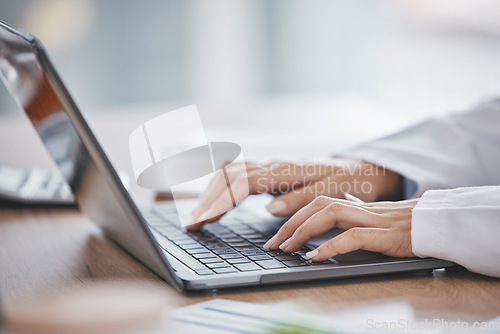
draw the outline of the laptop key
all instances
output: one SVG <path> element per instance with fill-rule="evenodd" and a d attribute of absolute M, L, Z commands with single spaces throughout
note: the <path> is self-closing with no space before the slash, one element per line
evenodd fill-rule
<path fill-rule="evenodd" d="M 184 234 L 182 233 L 181 233 L 176 229 L 172 227 L 166 226 L 154 226 L 158 232 L 167 236 L 172 236 L 176 235 L 179 236 Z"/>
<path fill-rule="evenodd" d="M 283 265 L 284 264 L 289 267 L 294 267 L 307 266 L 311 265 L 308 263 L 297 259 L 295 260 L 283 261 Z"/>
<path fill-rule="evenodd" d="M 213 257 L 215 258 L 207 258 L 199 259 L 200 262 L 204 264 L 213 263 L 223 263 L 224 261 L 217 257 Z"/>
<path fill-rule="evenodd" d="M 293 253 L 300 255 L 301 255 L 305 254 L 311 250 L 311 248 L 307 246 L 303 246 L 302 248 L 295 252 Z"/>
<path fill-rule="evenodd" d="M 231 253 L 233 254 L 220 254 L 219 256 L 224 259 L 238 258 L 242 258 L 243 256 L 241 254 L 235 253 Z"/>
<path fill-rule="evenodd" d="M 270 250 L 266 252 L 269 254 L 274 256 L 286 254 L 289 254 L 284 252 L 281 250 Z"/>
<path fill-rule="evenodd" d="M 250 260 L 246 258 L 235 258 L 233 259 L 227 259 L 226 261 L 231 264 L 242 263 L 246 263 L 250 262 Z"/>
<path fill-rule="evenodd" d="M 221 249 L 216 249 L 212 250 L 212 252 L 218 255 L 225 254 L 236 254 L 238 253 L 234 250 L 230 248 L 225 248 Z"/>
<path fill-rule="evenodd" d="M 272 260 L 272 257 L 268 255 L 264 254 L 260 255 L 251 255 L 247 257 L 253 261 L 271 260 Z M 278 262 L 277 260 L 276 262 Z"/>
<path fill-rule="evenodd" d="M 237 237 L 237 235 L 231 232 L 227 232 L 229 233 L 220 233 L 216 235 L 222 240 L 226 239 L 235 238 Z"/>
<path fill-rule="evenodd" d="M 185 250 L 188 254 L 192 254 L 203 253 L 209 251 L 206 248 L 202 247 L 195 247 L 197 248 L 193 248 L 185 249 Z"/>
<path fill-rule="evenodd" d="M 257 233 L 253 231 L 252 232 L 246 233 L 240 233 L 240 235 L 247 239 L 256 238 L 261 238 L 262 236 L 262 235 Z"/>
<path fill-rule="evenodd" d="M 231 267 L 228 263 L 224 262 L 218 262 L 214 263 L 208 263 L 205 265 L 209 268 L 213 269 L 218 268 L 222 268 Z"/>
<path fill-rule="evenodd" d="M 187 243 L 188 241 L 193 242 L 195 242 L 192 238 L 184 234 L 180 234 L 178 235 L 168 235 L 167 238 L 174 242 L 179 243 L 183 243 L 181 242 Z"/>
<path fill-rule="evenodd" d="M 214 271 L 219 274 L 227 273 L 231 273 L 238 272 L 237 269 L 230 267 L 226 268 L 215 268 Z"/>
<path fill-rule="evenodd" d="M 277 260 L 284 261 L 294 260 L 298 260 L 298 256 L 297 256 L 290 254 L 282 254 L 274 256 Z M 271 254 L 272 256 L 272 253 Z"/>
<path fill-rule="evenodd" d="M 306 261 L 311 265 L 317 265 L 315 266 L 320 265 L 331 264 L 333 263 L 327 260 L 319 262 L 310 261 Z"/>
<path fill-rule="evenodd" d="M 261 242 L 253 242 L 255 245 L 261 248 L 263 248 L 263 247 L 267 242 L 268 241 L 263 242 L 265 241 Z"/>
<path fill-rule="evenodd" d="M 196 273 L 199 275 L 211 275 L 215 273 L 212 270 L 208 269 L 198 269 L 200 270 L 195 270 L 195 274 Z"/>
<path fill-rule="evenodd" d="M 234 237 L 230 238 L 222 238 L 220 239 L 229 244 L 234 243 L 236 244 L 245 242 L 245 240 L 243 238 L 239 237 Z"/>
<path fill-rule="evenodd" d="M 242 248 L 247 247 L 254 248 L 256 247 L 249 243 L 244 241 L 230 242 L 228 240 L 227 244 L 230 246 L 237 248 Z"/>
<path fill-rule="evenodd" d="M 286 268 L 286 266 L 280 262 L 275 260 L 265 260 L 263 261 L 258 261 L 256 262 L 257 264 L 265 269 L 273 269 L 282 268 Z"/>
<path fill-rule="evenodd" d="M 253 246 L 239 247 L 234 247 L 234 249 L 238 250 L 238 251 L 243 253 L 250 252 L 250 253 L 254 252 L 263 253 L 260 249 L 252 245 Z"/>
<path fill-rule="evenodd" d="M 216 238 L 210 235 L 206 235 L 200 236 L 195 235 L 191 237 L 201 243 L 206 243 L 219 241 Z"/>
<path fill-rule="evenodd" d="M 183 249 L 188 249 L 192 248 L 203 247 L 201 244 L 197 243 L 189 242 L 185 243 L 181 243 L 174 241 L 177 245 Z"/>
<path fill-rule="evenodd" d="M 239 264 L 234 264 L 234 267 L 241 271 L 252 271 L 261 270 L 263 269 L 254 263 L 241 263 Z"/>
<path fill-rule="evenodd" d="M 255 255 L 267 255 L 266 253 L 258 249 L 252 249 L 254 250 L 249 250 L 241 251 L 242 254 L 246 256 Z"/>
<path fill-rule="evenodd" d="M 213 242 L 206 242 L 200 241 L 200 244 L 202 244 L 206 247 L 210 249 L 225 248 L 227 248 L 227 245 L 222 243 L 219 242 L 221 241 Z"/>
<path fill-rule="evenodd" d="M 192 254 L 193 257 L 197 259 L 209 258 L 213 258 L 217 256 L 210 252 L 200 252 L 202 253 L 198 253 Z"/>
<path fill-rule="evenodd" d="M 248 238 L 248 242 L 249 241 L 253 243 L 264 243 L 264 244 L 270 239 L 268 238 Z"/>
<path fill-rule="evenodd" d="M 223 243 L 219 243 L 217 244 L 211 244 L 205 245 L 209 248 L 213 250 L 220 249 L 224 249 L 229 247 L 225 244 Z"/>

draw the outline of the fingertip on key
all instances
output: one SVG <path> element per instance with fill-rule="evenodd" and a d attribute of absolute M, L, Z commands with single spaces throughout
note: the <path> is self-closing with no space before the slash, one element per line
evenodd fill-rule
<path fill-rule="evenodd" d="M 263 246 L 263 248 L 268 249 L 273 249 L 274 244 L 277 237 L 275 236 L 277 235 L 274 236 L 267 241 Z"/>
<path fill-rule="evenodd" d="M 319 254 L 319 253 L 318 249 L 313 249 L 315 250 L 312 250 L 306 253 L 306 255 L 309 259 L 314 260 L 314 258 L 318 256 Z"/>

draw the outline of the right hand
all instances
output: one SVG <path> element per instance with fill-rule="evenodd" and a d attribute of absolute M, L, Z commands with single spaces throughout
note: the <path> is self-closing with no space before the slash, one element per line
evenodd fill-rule
<path fill-rule="evenodd" d="M 387 170 L 383 167 L 362 161 L 341 159 L 332 159 L 326 162 L 318 163 L 302 163 L 276 162 L 261 164 L 250 162 L 230 165 L 226 168 L 226 177 L 222 173 L 218 173 L 212 180 L 204 192 L 200 195 L 198 205 L 193 211 L 192 223 L 186 228 L 190 230 L 196 230 L 202 227 L 204 223 L 216 221 L 226 212 L 232 208 L 221 196 L 227 189 L 227 178 L 228 176 L 236 205 L 250 194 L 270 193 L 279 195 L 266 207 L 268 211 L 277 216 L 288 216 L 295 213 L 309 203 L 315 198 L 322 195 L 337 198 L 344 198 L 344 193 L 348 192 L 364 201 L 372 202 L 382 198 L 395 200 L 402 199 L 400 176 L 394 172 Z"/>

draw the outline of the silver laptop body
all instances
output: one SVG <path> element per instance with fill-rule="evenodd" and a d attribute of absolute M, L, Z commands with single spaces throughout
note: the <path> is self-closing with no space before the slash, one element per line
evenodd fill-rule
<path fill-rule="evenodd" d="M 23 108 L 74 194 L 81 211 L 102 228 L 105 235 L 165 280 L 180 290 L 199 290 L 230 287 L 305 281 L 396 272 L 427 270 L 452 266 L 451 262 L 430 258 L 393 258 L 370 252 L 358 251 L 339 256 L 319 264 L 308 262 L 304 255 L 305 251 L 340 232 L 335 230 L 312 240 L 303 251 L 291 255 L 275 251 L 268 252 L 261 247 L 267 238 L 272 235 L 284 221 L 268 214 L 263 208 L 270 195 L 252 196 L 230 212 L 219 223 L 209 224 L 201 232 L 191 233 L 183 232 L 175 218 L 184 212 L 176 212 L 173 203 L 161 204 L 139 210 L 122 184 L 117 174 L 52 65 L 40 41 L 32 35 L 10 26 L 0 21 L 0 71 L 2 79 L 16 101 Z"/>

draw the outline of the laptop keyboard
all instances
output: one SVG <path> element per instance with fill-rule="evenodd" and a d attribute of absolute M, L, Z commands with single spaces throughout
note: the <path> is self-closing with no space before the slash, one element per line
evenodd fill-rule
<path fill-rule="evenodd" d="M 262 221 L 256 222 L 257 217 L 253 217 L 249 214 L 238 211 L 238 218 L 226 219 L 224 224 L 219 222 L 206 224 L 200 231 L 186 232 L 181 228 L 176 211 L 169 206 L 150 207 L 142 213 L 151 228 L 163 236 L 189 256 L 189 259 L 184 258 L 184 254 L 174 256 L 199 275 L 208 275 L 256 271 L 285 268 L 315 266 L 336 263 L 332 259 L 322 262 L 312 262 L 304 255 L 311 249 L 305 246 L 295 253 L 285 253 L 279 250 L 267 250 L 262 247 L 274 233 L 276 228 L 268 230 L 255 228 L 258 226 L 263 226 Z"/>

